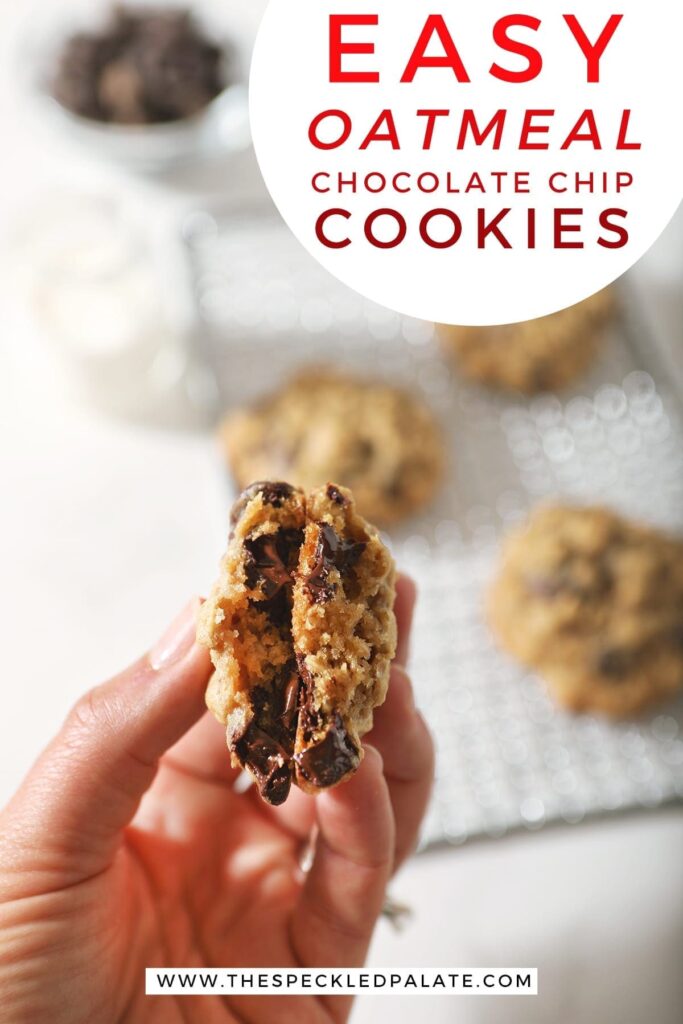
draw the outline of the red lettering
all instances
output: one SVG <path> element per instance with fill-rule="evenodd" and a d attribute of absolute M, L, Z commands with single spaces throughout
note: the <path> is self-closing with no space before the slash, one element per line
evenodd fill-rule
<path fill-rule="evenodd" d="M 578 224 L 565 223 L 564 219 L 565 215 L 583 215 L 583 208 L 556 208 L 553 212 L 553 245 L 555 249 L 579 249 L 585 247 L 583 242 L 575 242 L 565 241 L 563 237 L 565 233 L 574 232 L 580 232 L 581 228 Z"/>
<path fill-rule="evenodd" d="M 443 16 L 431 14 L 427 20 L 401 79 L 401 83 L 412 83 L 418 70 L 422 68 L 450 68 L 459 82 L 468 83 L 470 79 L 447 27 Z M 437 35 L 445 53 L 440 56 L 425 56 L 434 35 Z"/>
<path fill-rule="evenodd" d="M 391 249 L 396 247 L 403 242 L 407 234 L 407 224 L 404 217 L 397 211 L 389 208 L 382 208 L 375 211 L 368 216 L 365 225 L 365 238 L 374 246 L 381 249 Z M 378 239 L 374 232 L 374 227 L 377 220 L 381 217 L 392 217 L 396 222 L 398 226 L 398 231 L 397 235 L 393 240 L 383 241 Z"/>
<path fill-rule="evenodd" d="M 635 142 L 627 142 L 626 137 L 630 122 L 631 110 L 626 108 L 623 112 L 619 130 L 616 150 L 637 150 L 641 149 L 641 143 Z"/>
<path fill-rule="evenodd" d="M 344 54 L 374 54 L 375 48 L 373 43 L 356 43 L 344 42 L 342 38 L 342 30 L 346 26 L 378 25 L 379 20 L 377 15 L 331 15 L 329 40 L 330 44 L 329 63 L 330 83 L 366 82 L 375 83 L 380 82 L 380 76 L 378 72 L 364 71 L 351 72 L 342 70 L 342 59 Z"/>
<path fill-rule="evenodd" d="M 478 248 L 482 249 L 485 248 L 485 239 L 489 234 L 493 234 L 504 249 L 511 249 L 512 245 L 499 229 L 498 225 L 503 218 L 510 212 L 510 208 L 502 209 L 487 225 L 485 219 L 485 210 L 481 208 L 477 209 L 478 219 Z"/>
<path fill-rule="evenodd" d="M 593 111 L 590 109 L 585 109 L 565 139 L 561 146 L 561 150 L 566 150 L 575 142 L 583 141 L 590 142 L 595 150 L 601 150 L 602 148 L 600 136 Z M 588 125 L 588 130 L 582 132 L 581 130 L 584 124 Z"/>
<path fill-rule="evenodd" d="M 473 109 L 464 109 L 462 116 L 457 146 L 458 151 L 464 149 L 468 130 L 472 133 L 474 145 L 481 146 L 490 133 L 495 129 L 495 133 L 492 150 L 499 150 L 507 112 L 499 109 L 482 132 L 479 128 Z"/>
<path fill-rule="evenodd" d="M 427 122 L 423 144 L 423 150 L 430 150 L 437 117 L 449 116 L 451 110 L 435 109 L 423 109 L 417 111 L 417 117 L 427 117 Z"/>
<path fill-rule="evenodd" d="M 331 190 L 330 186 L 325 187 L 318 184 L 319 179 L 324 179 L 329 182 L 330 176 L 328 172 L 317 172 L 312 179 L 312 186 L 315 191 L 322 194 L 325 193 L 329 193 Z"/>
<path fill-rule="evenodd" d="M 350 117 L 346 112 L 339 110 L 326 110 L 317 115 L 312 122 L 309 128 L 309 140 L 314 147 L 324 150 L 329 150 L 337 148 L 345 144 L 348 140 L 351 134 L 352 128 L 352 122 Z M 328 142 L 321 141 L 318 136 L 318 130 L 323 122 L 327 119 L 333 117 L 340 119 L 342 123 L 342 133 L 336 141 Z"/>
<path fill-rule="evenodd" d="M 390 142 L 393 150 L 400 150 L 400 145 L 394 118 L 391 109 L 384 109 L 359 148 L 366 151 L 372 142 Z M 386 125 L 386 131 L 382 130 Z"/>
<path fill-rule="evenodd" d="M 587 60 L 587 82 L 596 83 L 600 81 L 600 72 L 599 63 L 604 52 L 622 19 L 623 15 L 619 14 L 612 14 L 596 42 L 592 45 L 575 15 L 564 14 L 563 17 Z"/>
<path fill-rule="evenodd" d="M 436 208 L 425 214 L 420 223 L 420 235 L 423 241 L 432 248 L 439 249 L 445 249 L 454 246 L 458 241 L 462 233 L 462 224 L 460 219 L 454 211 L 444 208 Z M 433 218 L 442 216 L 448 218 L 451 222 L 453 229 L 451 236 L 443 241 L 438 241 L 432 238 L 428 231 L 430 225 Z"/>
<path fill-rule="evenodd" d="M 316 236 L 319 242 L 329 248 L 334 249 L 341 249 L 346 247 L 351 244 L 351 240 L 348 238 L 338 241 L 333 241 L 327 237 L 325 230 L 328 220 L 334 216 L 341 216 L 348 220 L 351 218 L 351 213 L 344 209 L 331 209 L 322 213 L 318 218 L 316 222 Z"/>
<path fill-rule="evenodd" d="M 536 48 L 517 40 L 511 39 L 508 34 L 508 29 L 514 26 L 522 26 L 537 31 L 541 24 L 541 20 L 525 14 L 511 14 L 500 19 L 494 24 L 493 35 L 495 43 L 503 50 L 523 57 L 527 62 L 527 67 L 518 71 L 511 71 L 494 62 L 488 71 L 492 76 L 504 81 L 514 83 L 528 82 L 538 77 L 543 67 L 543 61 L 540 53 Z"/>
<path fill-rule="evenodd" d="M 600 236 L 597 240 L 598 245 L 610 249 L 618 249 L 623 247 L 628 243 L 629 237 L 627 229 L 622 225 L 614 224 L 612 218 L 615 217 L 626 219 L 628 214 L 626 210 L 615 208 L 608 208 L 600 213 L 599 218 L 600 227 L 615 234 L 618 239 L 610 241 Z"/>
<path fill-rule="evenodd" d="M 544 116 L 549 117 L 554 115 L 554 109 L 543 109 L 535 110 L 531 109 L 525 111 L 519 146 L 520 150 L 539 150 L 548 149 L 548 142 L 536 143 L 529 142 L 529 135 L 534 133 L 545 134 L 549 132 L 549 125 L 537 125 L 533 124 L 533 119 L 538 116 Z"/>

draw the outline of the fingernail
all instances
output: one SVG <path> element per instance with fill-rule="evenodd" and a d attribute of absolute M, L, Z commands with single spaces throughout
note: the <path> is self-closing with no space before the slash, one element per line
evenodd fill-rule
<path fill-rule="evenodd" d="M 198 598 L 193 598 L 180 613 L 149 653 L 149 661 L 153 669 L 157 671 L 179 662 L 191 649 L 195 642 L 196 632 L 196 617 L 199 606 Z"/>

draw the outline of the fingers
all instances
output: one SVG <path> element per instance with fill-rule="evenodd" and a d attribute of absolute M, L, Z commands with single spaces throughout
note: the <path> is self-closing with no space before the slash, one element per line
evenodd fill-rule
<path fill-rule="evenodd" d="M 398 637 L 397 649 L 395 659 L 397 663 L 403 666 L 407 665 L 409 656 L 410 636 L 417 593 L 416 583 L 409 577 L 404 575 L 399 575 L 396 584 L 396 597 L 394 609 L 397 621 Z"/>
<path fill-rule="evenodd" d="M 44 869 L 61 873 L 60 882 L 88 877 L 108 866 L 118 846 L 122 830 L 132 819 L 142 796 L 152 782 L 160 757 L 204 714 L 204 693 L 211 670 L 208 654 L 195 645 L 195 620 L 199 602 L 189 604 L 150 654 L 107 683 L 89 692 L 74 708 L 57 737 L 40 758 L 14 800 L 9 814 L 18 834 L 27 837 Z"/>
<path fill-rule="evenodd" d="M 355 776 L 345 784 L 318 797 L 316 803 L 319 832 L 313 864 L 306 878 L 291 920 L 291 938 L 296 957 L 304 966 L 351 966 L 363 963 L 376 921 L 380 913 L 392 865 L 394 844 L 394 826 L 389 793 L 382 769 L 382 759 L 372 747 L 366 747 L 364 760 Z"/>
<path fill-rule="evenodd" d="M 415 706 L 410 678 L 400 665 L 393 664 L 388 694 L 384 705 L 376 711 L 374 725 L 367 739 L 381 753 L 396 825 L 396 842 L 394 854 L 394 871 L 398 868 L 415 847 L 420 825 L 428 803 L 434 774 L 434 748 L 427 726 Z"/>
<path fill-rule="evenodd" d="M 398 627 L 398 647 L 385 704 L 375 712 L 375 727 L 367 738 L 382 756 L 396 821 L 395 867 L 399 866 L 415 846 L 419 827 L 429 798 L 434 768 L 432 742 L 424 722 L 415 707 L 410 681 L 402 667 L 409 656 L 409 641 L 416 596 L 416 586 L 408 576 L 399 576 L 397 580 L 395 610 Z M 309 836 L 315 817 L 314 800 L 295 789 L 282 807 L 272 808 L 261 805 L 265 813 L 302 840 Z"/>

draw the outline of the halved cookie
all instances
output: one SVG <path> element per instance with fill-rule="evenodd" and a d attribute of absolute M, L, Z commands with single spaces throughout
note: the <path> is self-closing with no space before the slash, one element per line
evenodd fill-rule
<path fill-rule="evenodd" d="M 210 649 L 215 671 L 207 692 L 207 706 L 225 726 L 233 763 L 250 770 L 265 801 L 276 805 L 286 801 L 292 780 L 310 793 L 339 783 L 357 768 L 362 756 L 360 739 L 372 726 L 372 709 L 384 701 L 396 640 L 393 561 L 376 531 L 356 513 L 351 493 L 331 483 L 306 499 L 302 491 L 284 483 L 261 482 L 249 486 L 232 509 L 230 540 L 219 579 L 199 616 L 198 641 Z"/>
<path fill-rule="evenodd" d="M 245 491 L 232 510 L 229 546 L 221 565 L 220 578 L 199 616 L 198 641 L 210 649 L 215 671 L 207 692 L 207 705 L 217 719 L 227 726 L 227 740 L 234 764 L 250 769 L 265 800 L 276 805 L 285 801 L 290 788 L 294 733 L 291 708 L 298 695 L 298 675 L 291 642 L 292 575 L 298 562 L 305 522 L 304 493 L 285 484 L 256 483 Z"/>
<path fill-rule="evenodd" d="M 295 586 L 292 631 L 295 653 L 304 688 L 295 746 L 296 782 L 303 790 L 314 793 L 345 778 L 357 768 L 362 755 L 360 738 L 372 728 L 374 708 L 384 703 L 390 668 L 396 645 L 396 624 L 393 610 L 395 573 L 392 558 L 375 530 L 358 515 L 349 491 L 331 484 L 314 491 L 307 500 L 307 522 Z"/>

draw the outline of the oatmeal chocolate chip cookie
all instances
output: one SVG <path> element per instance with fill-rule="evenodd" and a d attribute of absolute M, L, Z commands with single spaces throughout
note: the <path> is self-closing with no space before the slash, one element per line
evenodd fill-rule
<path fill-rule="evenodd" d="M 297 784 L 306 792 L 315 792 L 351 774 L 360 763 L 361 737 L 372 728 L 373 709 L 385 701 L 390 665 L 396 647 L 396 625 L 393 611 L 394 595 L 394 569 L 391 557 L 375 531 L 356 513 L 350 492 L 332 484 L 314 491 L 307 500 L 307 521 L 294 590 L 292 636 L 304 693 L 297 730 L 294 756 Z"/>
<path fill-rule="evenodd" d="M 594 360 L 601 343 L 603 330 L 615 309 L 612 290 L 606 289 L 572 307 L 532 321 L 486 328 L 439 326 L 438 331 L 444 346 L 454 356 L 461 371 L 468 378 L 495 388 L 533 394 L 565 387 L 582 374 Z"/>
<path fill-rule="evenodd" d="M 265 801 L 277 806 L 286 800 L 293 780 L 310 793 L 338 784 L 358 767 L 362 756 L 360 739 L 372 726 L 373 709 L 384 701 L 396 639 L 393 560 L 375 532 L 356 512 L 350 492 L 330 483 L 307 499 L 302 491 L 285 483 L 259 482 L 248 487 L 232 509 L 230 539 L 217 584 L 200 614 L 197 639 L 210 650 L 215 670 L 207 692 L 207 706 L 225 726 L 233 763 L 250 770 Z"/>
<path fill-rule="evenodd" d="M 253 407 L 228 416 L 221 429 L 221 437 L 233 475 L 241 488 L 254 479 L 283 477 L 308 490 L 333 479 L 352 489 L 361 514 L 384 526 L 411 515 L 430 501 L 442 477 L 444 456 L 441 433 L 430 411 L 412 395 L 387 384 L 363 380 L 331 370 L 320 369 L 305 371 Z"/>
<path fill-rule="evenodd" d="M 292 577 L 298 562 L 305 523 L 305 506 L 302 492 L 282 483 L 257 483 L 244 492 L 232 510 L 230 539 L 218 582 L 200 615 L 197 639 L 210 649 L 215 671 L 207 692 L 207 705 L 217 719 L 226 724 L 228 744 L 235 762 L 249 769 L 256 780 L 263 798 L 276 805 L 286 800 L 291 785 L 293 745 L 292 721 L 298 695 L 298 677 L 291 639 L 291 605 Z"/>
<path fill-rule="evenodd" d="M 506 543 L 500 573 L 491 591 L 489 607 L 492 625 L 502 644 L 520 660 L 542 673 L 559 702 L 576 711 L 590 710 L 621 717 L 636 713 L 651 703 L 674 695 L 683 685 L 683 541 L 622 518 L 606 509 L 556 506 L 539 509 L 526 527 L 513 534 Z"/>

